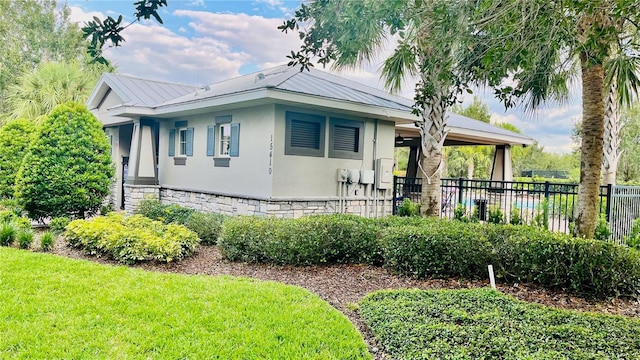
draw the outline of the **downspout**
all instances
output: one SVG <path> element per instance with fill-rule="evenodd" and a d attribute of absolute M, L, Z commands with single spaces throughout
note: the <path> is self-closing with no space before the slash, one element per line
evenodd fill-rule
<path fill-rule="evenodd" d="M 374 128 L 373 150 L 374 178 L 378 178 L 377 159 L 377 143 L 378 131 L 379 119 L 375 119 Z M 374 198 L 373 204 L 374 206 L 374 217 L 378 218 L 378 201 L 377 197 L 378 193 L 377 185 L 374 180 L 373 188 Z"/>

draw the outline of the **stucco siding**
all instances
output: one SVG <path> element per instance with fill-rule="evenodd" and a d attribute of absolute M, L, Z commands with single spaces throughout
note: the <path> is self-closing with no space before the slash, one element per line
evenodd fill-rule
<path fill-rule="evenodd" d="M 161 186 L 204 191 L 230 195 L 241 194 L 245 196 L 265 198 L 271 196 L 272 186 L 271 175 L 269 171 L 270 165 L 269 149 L 273 132 L 274 104 L 254 107 L 171 119 L 160 119 L 159 154 L 159 181 Z M 240 124 L 239 139 L 239 157 L 228 157 L 228 167 L 214 166 L 214 157 L 207 155 L 207 127 L 215 124 L 215 116 L 232 115 L 232 124 Z M 184 120 L 188 123 L 187 127 L 194 129 L 193 142 L 193 156 L 186 156 L 186 165 L 175 165 L 174 157 L 180 158 L 178 141 L 176 141 L 176 156 L 172 157 L 168 155 L 169 137 L 169 129 L 175 129 L 175 122 Z M 220 135 L 216 126 L 215 142 L 217 159 Z"/>
<path fill-rule="evenodd" d="M 317 198 L 328 197 L 335 198 L 339 193 L 339 185 L 337 181 L 337 171 L 341 168 L 347 169 L 370 170 L 374 169 L 375 158 L 393 158 L 394 140 L 394 122 L 378 120 L 378 134 L 377 149 L 374 150 L 374 143 L 376 123 L 376 119 L 368 119 L 332 112 L 328 112 L 311 109 L 277 106 L 275 116 L 273 197 Z M 291 155 L 285 155 L 286 112 L 288 111 L 323 116 L 327 119 L 325 131 L 325 153 L 323 157 Z M 329 157 L 330 138 L 329 133 L 329 117 L 365 122 L 364 127 L 363 155 L 361 160 L 334 158 Z M 352 185 L 350 189 L 350 196 L 364 196 L 367 189 L 362 185 Z"/>

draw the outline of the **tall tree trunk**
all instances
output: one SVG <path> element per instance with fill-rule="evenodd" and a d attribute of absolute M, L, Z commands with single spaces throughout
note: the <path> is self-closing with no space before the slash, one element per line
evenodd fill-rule
<path fill-rule="evenodd" d="M 620 145 L 620 117 L 617 93 L 617 85 L 614 78 L 606 95 L 605 102 L 603 143 L 604 149 L 602 166 L 603 176 L 603 184 L 615 184 L 619 161 L 621 156 Z"/>
<path fill-rule="evenodd" d="M 422 216 L 439 216 L 441 203 L 441 172 L 443 168 L 443 145 L 446 135 L 445 127 L 446 121 L 445 117 L 447 108 L 446 101 L 446 94 L 449 89 L 440 89 L 440 95 L 431 100 L 431 104 L 423 108 L 422 114 L 423 120 L 420 126 L 422 151 L 421 152 L 420 169 L 419 173 L 422 180 L 421 205 L 420 211 Z"/>
<path fill-rule="evenodd" d="M 604 132 L 604 98 L 603 93 L 604 73 L 602 64 L 589 64 L 586 53 L 581 53 L 582 78 L 583 126 L 583 132 L 581 152 L 580 183 L 578 193 L 578 200 L 575 217 L 575 225 L 576 235 L 582 237 L 593 238 L 598 217 L 598 199 L 603 151 L 602 137 Z"/>
<path fill-rule="evenodd" d="M 471 158 L 467 160 L 467 178 L 469 179 L 473 179 L 475 167 L 474 168 L 474 163 L 473 158 Z"/>

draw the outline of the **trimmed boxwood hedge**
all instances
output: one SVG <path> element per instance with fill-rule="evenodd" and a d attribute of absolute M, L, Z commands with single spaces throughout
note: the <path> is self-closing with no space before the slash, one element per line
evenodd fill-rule
<path fill-rule="evenodd" d="M 230 218 L 224 224 L 219 245 L 224 256 L 231 260 L 250 262 L 263 262 L 284 265 L 306 265 L 328 263 L 359 263 L 382 264 L 381 250 L 377 238 L 378 228 L 373 220 L 351 215 L 317 215 L 293 219 L 285 219 L 243 216 Z"/>
<path fill-rule="evenodd" d="M 463 223 L 452 220 L 433 218 L 406 218 L 390 217 L 378 219 L 368 219 L 350 215 L 318 215 L 295 219 L 284 219 L 257 217 L 233 217 L 224 223 L 219 244 L 222 254 L 232 261 L 261 262 L 282 265 L 306 265 L 328 263 L 354 263 L 381 264 L 401 274 L 418 278 L 458 276 L 468 278 L 487 278 L 487 264 L 493 264 L 497 278 L 508 281 L 531 282 L 550 288 L 599 297 L 618 296 L 640 298 L 640 254 L 637 250 L 601 241 L 580 239 L 527 226 Z"/>

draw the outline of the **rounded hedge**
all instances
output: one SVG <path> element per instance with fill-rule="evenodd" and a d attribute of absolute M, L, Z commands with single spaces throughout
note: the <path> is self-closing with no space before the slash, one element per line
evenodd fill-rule
<path fill-rule="evenodd" d="M 32 219 L 41 220 L 48 217 L 68 216 L 72 218 L 82 218 L 97 213 L 104 199 L 109 193 L 114 171 L 110 153 L 110 144 L 102 129 L 102 125 L 82 104 L 70 102 L 56 107 L 44 121 L 37 132 L 37 137 L 31 144 L 18 173 L 16 183 L 16 199 Z"/>
<path fill-rule="evenodd" d="M 0 128 L 0 198 L 12 198 L 14 195 L 14 188 L 16 180 L 16 175 L 20 168 L 26 152 L 27 151 L 36 129 L 35 125 L 31 121 L 24 119 L 19 119 L 12 121 Z"/>
<path fill-rule="evenodd" d="M 346 215 L 305 216 L 298 219 L 284 219 L 257 217 L 233 217 L 224 222 L 219 245 L 223 255 L 231 260 L 277 264 L 304 265 L 328 263 L 355 263 L 382 264 L 400 274 L 417 278 L 442 277 L 488 278 L 487 265 L 493 264 L 497 278 L 508 281 L 536 283 L 548 288 L 597 297 L 621 296 L 636 298 L 640 297 L 640 251 L 604 241 L 579 239 L 529 226 L 523 226 L 468 223 L 438 218 L 396 217 L 369 219 Z"/>

